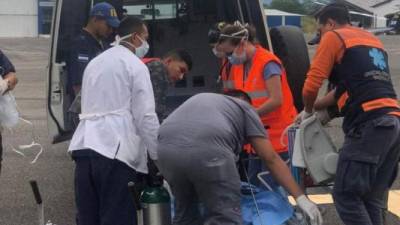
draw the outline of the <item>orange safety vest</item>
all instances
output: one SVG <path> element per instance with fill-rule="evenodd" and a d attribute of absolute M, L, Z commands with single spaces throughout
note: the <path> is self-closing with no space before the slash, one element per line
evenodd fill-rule
<path fill-rule="evenodd" d="M 392 84 L 388 60 L 388 56 L 381 41 L 372 34 L 362 29 L 351 27 L 344 27 L 346 28 L 337 29 L 333 31 L 340 39 L 345 47 L 343 55 L 339 63 L 335 63 L 332 71 L 335 71 L 329 76 L 329 81 L 336 86 L 335 95 L 339 109 L 344 118 L 342 127 L 346 134 L 353 128 L 366 121 L 374 119 L 382 115 L 387 114 L 400 115 L 400 108 L 395 89 Z"/>
<path fill-rule="evenodd" d="M 281 61 L 275 55 L 258 45 L 257 44 L 255 54 L 253 57 L 252 64 L 248 74 L 247 79 L 244 79 L 244 65 L 232 65 L 229 76 L 224 81 L 224 88 L 229 89 L 238 89 L 246 92 L 251 97 L 253 106 L 257 108 L 269 100 L 269 95 L 266 86 L 266 82 L 263 76 L 265 65 L 271 62 L 276 62 L 283 67 Z M 278 109 L 260 117 L 263 124 L 268 130 L 268 136 L 276 152 L 287 152 L 287 135 L 284 139 L 284 146 L 281 142 L 281 136 L 285 129 L 291 124 L 292 124 L 297 114 L 293 101 L 292 94 L 287 81 L 286 71 L 284 69 L 281 75 L 282 95 L 283 99 L 282 104 Z"/>

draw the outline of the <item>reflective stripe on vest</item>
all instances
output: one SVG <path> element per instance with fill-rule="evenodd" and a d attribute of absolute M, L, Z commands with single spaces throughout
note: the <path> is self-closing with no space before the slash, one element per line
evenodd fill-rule
<path fill-rule="evenodd" d="M 235 89 L 234 82 L 230 80 L 224 80 L 223 83 L 223 87 L 227 89 Z"/>
<path fill-rule="evenodd" d="M 345 105 L 347 100 L 348 100 L 349 96 L 348 97 L 348 92 L 345 92 L 345 94 L 344 92 L 338 100 L 337 103 L 339 111 L 341 111 Z"/>
<path fill-rule="evenodd" d="M 263 91 L 251 91 L 246 93 L 252 98 L 250 99 L 265 98 L 269 97 L 269 95 L 267 91 L 265 90 Z"/>
<path fill-rule="evenodd" d="M 377 99 L 363 103 L 362 106 L 362 107 L 364 111 L 365 112 L 381 108 L 388 107 L 399 108 L 399 104 L 397 100 L 396 99 L 388 98 L 379 98 L 381 99 Z"/>
<path fill-rule="evenodd" d="M 400 117 L 400 112 L 398 111 L 394 111 L 387 114 L 392 115 L 399 117 Z"/>

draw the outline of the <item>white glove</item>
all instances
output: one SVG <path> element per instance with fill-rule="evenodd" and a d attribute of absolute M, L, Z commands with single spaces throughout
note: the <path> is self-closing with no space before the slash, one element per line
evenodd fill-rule
<path fill-rule="evenodd" d="M 9 89 L 9 85 L 7 80 L 1 79 L 0 80 L 0 95 L 2 95 Z"/>
<path fill-rule="evenodd" d="M 309 113 L 304 110 L 300 112 L 297 116 L 295 120 L 296 125 L 297 124 L 300 124 L 306 119 L 312 116 L 313 113 Z"/>
<path fill-rule="evenodd" d="M 328 123 L 328 122 L 332 120 L 332 119 L 329 114 L 327 109 L 323 109 L 325 110 L 320 110 L 315 113 L 317 118 L 319 119 L 322 125 L 324 125 Z"/>
<path fill-rule="evenodd" d="M 318 208 L 317 205 L 310 200 L 304 195 L 300 195 L 296 200 L 297 204 L 302 211 L 309 217 L 311 225 L 321 225 L 323 224 L 323 220 Z"/>

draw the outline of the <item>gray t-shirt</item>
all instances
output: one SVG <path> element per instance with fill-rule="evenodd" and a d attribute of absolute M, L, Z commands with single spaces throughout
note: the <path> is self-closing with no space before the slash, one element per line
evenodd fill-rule
<path fill-rule="evenodd" d="M 189 147 L 212 148 L 219 149 L 223 148 L 231 151 L 236 154 L 240 152 L 244 144 L 246 144 L 248 137 L 267 137 L 266 132 L 261 122 L 259 117 L 251 105 L 244 101 L 239 99 L 219 94 L 207 93 L 202 93 L 192 97 L 185 102 L 179 107 L 164 121 L 159 130 L 159 146 L 170 145 L 184 148 Z"/>

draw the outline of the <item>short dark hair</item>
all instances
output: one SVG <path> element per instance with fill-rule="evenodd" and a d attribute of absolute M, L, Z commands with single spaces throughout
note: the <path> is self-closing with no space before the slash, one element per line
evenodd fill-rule
<path fill-rule="evenodd" d="M 126 16 L 121 22 L 117 30 L 117 34 L 121 37 L 128 35 L 132 33 L 139 33 L 143 31 L 143 27 L 145 24 L 143 20 L 137 17 L 133 16 Z"/>
<path fill-rule="evenodd" d="M 189 71 L 192 69 L 193 63 L 191 55 L 186 51 L 186 50 L 178 48 L 180 49 L 174 49 L 166 53 L 163 57 L 164 59 L 167 58 L 171 58 L 175 60 L 184 62 L 188 67 Z"/>
<path fill-rule="evenodd" d="M 224 94 L 232 97 L 239 98 L 244 100 L 250 104 L 252 103 L 250 96 L 244 91 L 237 89 L 230 89 L 226 91 L 225 90 Z"/>
<path fill-rule="evenodd" d="M 315 14 L 315 18 L 317 19 L 320 24 L 326 24 L 329 18 L 330 19 L 331 19 L 342 25 L 350 23 L 350 15 L 347 6 L 342 3 L 332 3 L 325 6 Z"/>

